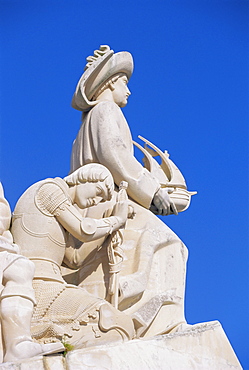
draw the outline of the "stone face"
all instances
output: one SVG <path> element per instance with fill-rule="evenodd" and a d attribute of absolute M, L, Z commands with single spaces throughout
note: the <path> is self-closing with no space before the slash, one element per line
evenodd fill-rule
<path fill-rule="evenodd" d="M 121 341 L 125 338 L 132 339 L 135 335 L 134 325 L 131 317 L 113 307 L 109 302 L 89 294 L 86 290 L 74 285 L 67 285 L 62 276 L 60 267 L 64 261 L 70 265 L 77 264 L 81 265 L 84 246 L 79 250 L 67 243 L 69 235 L 83 242 L 111 236 L 126 222 L 128 213 L 128 198 L 122 201 L 118 201 L 110 217 L 95 219 L 82 216 L 81 211 L 102 201 L 107 201 L 112 198 L 114 191 L 114 183 L 110 172 L 103 166 L 99 164 L 88 164 L 80 168 L 65 178 L 51 178 L 40 181 L 29 187 L 19 199 L 14 210 L 11 229 L 15 242 L 19 245 L 21 253 L 35 263 L 35 270 L 33 282 L 36 299 L 31 325 L 32 337 L 40 344 L 65 341 L 77 348 L 82 348 L 114 341 Z M 125 188 L 120 193 L 126 195 Z"/>
<path fill-rule="evenodd" d="M 0 182 L 0 257 L 3 279 L 6 283 L 1 293 L 0 308 L 3 343 L 0 355 L 4 362 L 0 369 L 43 369 L 50 370 L 104 369 L 108 370 L 173 369 L 241 369 L 240 365 L 220 324 L 215 322 L 192 325 L 186 323 L 184 312 L 184 301 L 187 249 L 180 239 L 157 216 L 175 214 L 186 210 L 194 193 L 187 190 L 185 179 L 166 151 L 163 152 L 152 143 L 141 137 L 145 144 L 144 148 L 139 144 L 133 142 L 128 124 L 120 108 L 125 107 L 131 93 L 127 85 L 133 71 L 133 59 L 129 52 L 114 53 L 106 44 L 87 59 L 87 64 L 77 86 L 72 103 L 73 107 L 83 112 L 82 117 L 83 122 L 73 146 L 70 174 L 64 178 L 49 178 L 36 183 L 26 190 L 17 203 L 11 220 L 11 213 Z M 144 153 L 144 167 L 134 156 L 133 143 Z M 57 353 L 64 351 L 63 343 L 74 350 L 65 357 Z M 160 165 L 153 157 L 160 155 Z"/>
<path fill-rule="evenodd" d="M 171 162 L 166 154 L 147 141 L 144 151 L 146 158 L 144 167 L 134 156 L 133 143 L 129 126 L 121 110 L 127 103 L 130 93 L 127 85 L 133 69 L 132 56 L 126 52 L 115 53 L 105 46 L 94 52 L 93 56 L 88 57 L 85 71 L 78 83 L 72 102 L 73 107 L 83 111 L 81 128 L 73 145 L 71 160 L 71 172 L 88 163 L 100 163 L 110 170 L 117 188 L 124 179 L 128 184 L 127 193 L 136 216 L 132 219 L 128 219 L 122 232 L 122 265 L 118 272 L 117 304 L 119 309 L 132 316 L 136 325 L 138 336 L 147 337 L 167 333 L 185 320 L 184 311 L 184 299 L 187 250 L 182 242 L 156 215 L 166 215 L 182 211 L 188 207 L 192 193 L 187 191 L 185 181 L 178 168 Z M 111 275 L 105 249 L 100 247 L 104 242 L 96 241 L 95 245 L 92 243 L 84 245 L 86 257 L 78 273 L 78 283 L 90 293 L 109 300 Z M 99 218 L 115 204 L 100 204 L 87 210 L 88 217 Z M 163 161 L 160 167 L 153 157 L 156 153 L 160 155 Z"/>
<path fill-rule="evenodd" d="M 220 324 L 217 321 L 190 326 L 184 331 L 155 337 L 147 340 L 143 339 L 130 341 L 122 344 L 95 347 L 86 349 L 76 350 L 68 353 L 65 359 L 61 356 L 52 356 L 44 357 L 43 362 L 39 357 L 21 362 L 1 364 L 0 370 L 32 369 L 57 370 L 88 370 L 92 369 L 105 370 L 199 370 L 238 370 L 242 368 Z"/>

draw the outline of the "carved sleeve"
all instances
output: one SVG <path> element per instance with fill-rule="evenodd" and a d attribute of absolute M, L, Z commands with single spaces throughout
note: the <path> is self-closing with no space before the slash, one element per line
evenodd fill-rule
<path fill-rule="evenodd" d="M 130 131 L 127 123 L 120 109 L 115 103 L 103 102 L 94 108 L 91 117 L 90 128 L 93 150 L 99 162 L 107 167 L 111 172 L 117 185 L 123 180 L 127 181 L 129 185 L 127 191 L 130 197 L 146 208 L 149 208 L 155 193 L 160 187 L 158 180 L 153 177 L 136 159 L 133 152 L 133 146 Z"/>
<path fill-rule="evenodd" d="M 104 237 L 119 229 L 122 226 L 118 217 L 114 216 L 106 218 L 100 219 L 84 218 L 76 207 L 71 202 L 67 195 L 60 186 L 51 180 L 43 184 L 38 190 L 35 199 L 36 207 L 44 214 L 51 217 L 55 217 L 56 219 L 61 225 L 66 230 L 74 237 L 82 242 L 90 242 Z M 66 248 L 65 256 L 65 260 L 67 264 L 73 267 L 82 265 L 84 253 L 84 243 L 81 248 L 76 249 L 73 247 Z"/>
<path fill-rule="evenodd" d="M 55 216 L 59 223 L 69 232 L 76 238 L 82 242 L 86 242 L 98 239 L 111 233 L 116 230 L 121 226 L 117 217 L 112 216 L 108 218 L 104 218 L 99 220 L 95 219 L 87 218 L 83 218 L 77 209 L 71 204 L 68 202 L 61 206 L 56 210 Z"/>
<path fill-rule="evenodd" d="M 57 183 L 51 179 L 51 180 L 43 183 L 38 190 L 35 196 L 35 203 L 38 209 L 44 214 L 48 216 L 53 216 L 55 215 L 58 208 L 68 201 L 68 197 Z"/>
<path fill-rule="evenodd" d="M 73 268 L 81 266 L 85 258 L 85 242 L 90 242 L 95 240 L 100 239 L 110 234 L 115 231 L 121 227 L 120 223 L 117 217 L 113 216 L 106 218 L 100 219 L 82 218 L 80 214 L 76 208 L 72 205 L 66 206 L 64 210 L 60 210 L 56 217 L 63 227 L 70 232 L 70 234 L 83 243 L 79 248 L 75 248 L 74 245 L 68 245 L 65 252 L 64 261 L 67 265 Z"/>
<path fill-rule="evenodd" d="M 84 242 L 95 240 L 111 233 L 116 230 L 121 226 L 117 217 L 113 216 L 97 220 L 89 218 L 83 218 L 77 208 L 72 204 L 67 195 L 57 183 L 52 180 L 45 183 L 39 188 L 35 197 L 35 201 L 36 205 L 41 212 L 46 215 L 52 217 L 54 216 L 61 225 L 76 238 L 81 241 Z"/>
<path fill-rule="evenodd" d="M 65 253 L 64 260 L 67 266 L 72 268 L 76 268 L 80 267 L 85 260 L 86 256 L 85 242 L 90 242 L 99 239 L 101 240 L 100 244 L 102 244 L 103 240 L 102 238 L 113 232 L 120 228 L 120 224 L 117 218 L 113 216 L 106 218 L 97 220 L 88 218 L 84 218 L 81 224 L 81 232 L 84 228 L 84 237 L 77 237 L 75 233 L 76 232 L 69 234 L 69 238 L 71 241 L 67 246 Z M 71 236 L 72 235 L 78 239 L 84 243 L 75 247 L 75 242 Z"/>

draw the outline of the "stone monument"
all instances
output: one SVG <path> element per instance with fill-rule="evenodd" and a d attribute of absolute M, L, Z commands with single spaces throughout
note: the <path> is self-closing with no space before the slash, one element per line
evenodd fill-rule
<path fill-rule="evenodd" d="M 71 264 L 75 261 L 82 265 L 82 248 L 76 249 L 66 244 L 70 234 L 82 242 L 90 241 L 104 237 L 116 231 L 126 222 L 128 213 L 128 201 L 118 201 L 111 217 L 98 220 L 82 217 L 78 209 L 83 210 L 87 207 L 93 206 L 112 198 L 114 187 L 112 177 L 109 171 L 100 164 L 92 164 L 81 167 L 63 180 L 59 178 L 42 180 L 36 183 L 26 190 L 17 203 L 13 214 L 11 232 L 23 255 L 29 258 L 35 265 L 35 271 L 33 283 L 37 302 L 34 308 L 31 326 L 32 337 L 39 343 L 65 341 L 76 349 L 113 341 L 121 341 L 135 338 L 132 319 L 116 309 L 109 303 L 88 293 L 85 289 L 72 285 L 67 284 L 62 277 L 60 267 L 64 260 Z"/>
<path fill-rule="evenodd" d="M 24 360 L 37 354 L 25 354 L 21 357 L 9 358 L 5 348 L 4 361 L 16 359 L 15 363 L 5 362 L 0 369 L 32 368 L 47 369 L 149 369 L 241 369 L 240 365 L 220 324 L 216 322 L 187 325 L 184 314 L 184 302 L 187 250 L 181 239 L 156 216 L 175 214 L 187 210 L 194 192 L 188 191 L 184 177 L 167 153 L 163 152 L 148 140 L 140 137 L 145 147 L 133 141 L 128 124 L 121 110 L 127 103 L 130 92 L 127 85 L 133 71 L 133 58 L 129 52 L 114 53 L 106 44 L 87 58 L 85 70 L 78 83 L 72 102 L 73 107 L 82 112 L 82 124 L 73 145 L 70 174 L 63 179 L 59 178 L 47 179 L 34 184 L 21 196 L 14 210 L 11 229 L 5 226 L 3 232 L 12 235 L 21 255 L 19 259 L 35 265 L 32 291 L 35 296 L 30 307 L 33 313 L 26 328 L 32 336 L 31 343 L 38 346 L 55 345 L 58 355 L 34 357 Z M 143 165 L 134 157 L 133 144 L 144 153 Z M 15 347 L 14 340 L 4 329 L 4 316 L 2 321 L 4 341 Z M 64 358 L 60 353 L 62 344 L 69 350 Z M 155 160 L 158 155 L 162 163 Z"/>
<path fill-rule="evenodd" d="M 12 361 L 44 354 L 56 352 L 63 350 L 62 343 L 44 344 L 33 343 L 31 336 L 31 320 L 33 312 L 33 308 L 36 303 L 34 291 L 32 285 L 32 281 L 34 274 L 34 265 L 29 259 L 20 254 L 18 245 L 14 244 L 12 235 L 9 230 L 11 218 L 11 213 L 9 205 L 4 196 L 2 184 L 0 182 L 0 253 L 1 269 L 0 267 L 1 281 L 0 312 L 1 316 L 1 328 L 3 340 L 1 347 L 1 358 L 5 361 Z"/>
<path fill-rule="evenodd" d="M 117 187 L 123 179 L 128 183 L 127 191 L 136 215 L 133 219 L 128 220 L 123 231 L 123 240 L 122 247 L 124 254 L 121 271 L 119 273 L 119 299 L 118 308 L 133 317 L 139 336 L 148 337 L 176 330 L 178 326 L 185 323 L 184 310 L 185 271 L 187 256 L 187 249 L 181 241 L 154 213 L 164 215 L 178 212 L 176 206 L 169 193 L 175 196 L 175 192 L 182 191 L 181 199 L 189 204 L 189 194 L 186 190 L 186 184 L 180 188 L 177 182 L 173 184 L 166 175 L 171 170 L 167 167 L 164 173 L 162 166 L 160 179 L 139 163 L 133 155 L 133 144 L 129 127 L 120 108 L 125 106 L 130 93 L 127 84 L 133 70 L 133 60 L 131 54 L 127 52 L 114 53 L 108 46 L 102 46 L 92 57 L 88 57 L 85 71 L 78 84 L 72 102 L 72 107 L 82 111 L 82 125 L 73 146 L 71 161 L 71 171 L 87 163 L 100 163 L 110 169 Z M 109 278 L 106 271 L 109 262 L 103 249 L 90 260 L 90 266 L 87 260 L 79 273 L 79 284 L 92 293 L 98 288 L 97 295 L 107 299 L 107 282 Z M 106 204 L 88 212 L 89 217 L 100 216 L 111 206 Z"/>

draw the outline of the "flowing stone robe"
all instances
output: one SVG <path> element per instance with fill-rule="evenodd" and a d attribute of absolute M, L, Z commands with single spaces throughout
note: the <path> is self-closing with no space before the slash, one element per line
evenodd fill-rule
<path fill-rule="evenodd" d="M 184 309 L 185 274 L 186 270 L 187 250 L 181 241 L 149 208 L 155 193 L 160 187 L 159 182 L 134 158 L 132 138 L 128 124 L 120 108 L 114 102 L 102 101 L 87 113 L 83 113 L 83 122 L 73 146 L 71 160 L 71 172 L 84 164 L 93 163 L 99 163 L 107 167 L 113 175 L 117 187 L 123 179 L 129 183 L 127 191 L 136 213 L 135 218 L 127 221 L 124 232 L 124 241 L 122 245 L 124 252 L 124 260 L 119 279 L 119 308 L 129 314 L 133 315 L 140 335 L 147 337 L 168 332 L 180 323 L 185 322 Z M 80 271 L 80 285 L 90 292 L 103 298 L 107 297 L 108 281 L 108 262 L 105 248 L 100 248 L 101 240 L 96 247 L 92 244 L 88 247 L 87 242 L 85 246 L 89 251 L 84 264 Z M 110 201 L 88 210 L 88 217 L 102 217 L 105 210 L 111 206 Z"/>

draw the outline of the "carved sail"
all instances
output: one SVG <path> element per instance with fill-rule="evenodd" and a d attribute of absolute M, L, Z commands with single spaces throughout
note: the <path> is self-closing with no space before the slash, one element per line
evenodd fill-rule
<path fill-rule="evenodd" d="M 185 210 L 189 207 L 192 194 L 193 196 L 196 192 L 191 192 L 187 190 L 187 186 L 184 178 L 181 172 L 175 164 L 170 158 L 169 160 L 169 155 L 167 151 L 163 152 L 155 145 L 148 140 L 139 135 L 138 137 L 145 143 L 143 148 L 138 142 L 132 141 L 136 147 L 141 150 L 145 157 L 143 158 L 144 166 L 154 177 L 158 179 L 160 184 L 162 188 L 173 188 L 170 196 L 174 202 L 179 213 Z M 161 164 L 159 164 L 155 158 L 153 158 L 159 156 L 161 159 Z"/>

